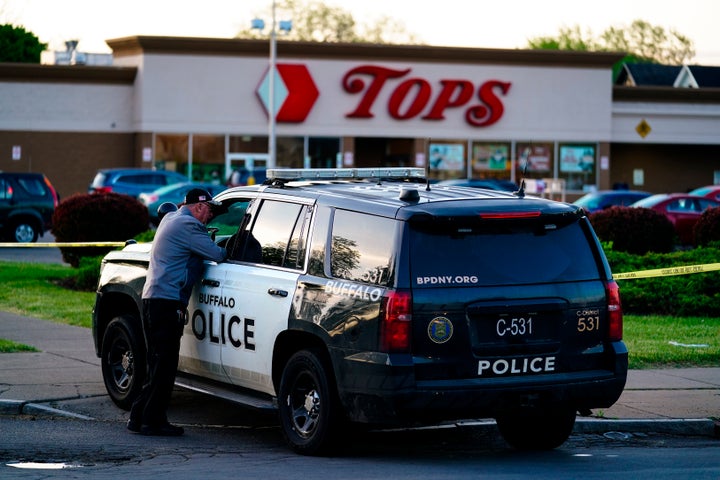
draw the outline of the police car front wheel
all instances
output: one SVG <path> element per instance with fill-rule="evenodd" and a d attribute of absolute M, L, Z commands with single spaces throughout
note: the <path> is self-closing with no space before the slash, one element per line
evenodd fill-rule
<path fill-rule="evenodd" d="M 112 401 L 122 409 L 129 410 L 133 402 L 140 392 L 144 381 L 145 371 L 145 356 L 143 335 L 139 329 L 139 321 L 130 316 L 118 316 L 108 324 L 103 337 L 101 354 L 103 379 L 108 393 Z"/>

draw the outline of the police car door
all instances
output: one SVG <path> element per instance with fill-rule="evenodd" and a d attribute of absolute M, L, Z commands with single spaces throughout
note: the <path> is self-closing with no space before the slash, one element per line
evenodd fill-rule
<path fill-rule="evenodd" d="M 179 365 L 180 371 L 224 382 L 229 382 L 221 364 L 221 350 L 228 342 L 228 325 L 231 321 L 236 299 L 222 296 L 222 286 L 228 275 L 228 262 L 217 263 L 206 260 L 200 281 L 195 285 L 188 307 L 188 319 L 181 342 Z M 223 203 L 223 210 L 212 221 L 209 226 L 214 233 L 220 244 L 225 246 L 232 238 L 232 234 L 237 232 L 253 199 L 251 196 L 240 198 L 234 198 Z"/>
<path fill-rule="evenodd" d="M 229 267 L 223 286 L 222 296 L 235 301 L 234 316 L 227 327 L 227 336 L 229 340 L 222 349 L 221 360 L 226 373 L 234 384 L 270 394 L 275 394 L 272 379 L 272 358 L 275 340 L 281 332 L 287 329 L 290 310 L 298 279 L 305 261 L 305 248 L 310 215 L 310 206 L 299 201 L 275 200 L 265 198 L 259 201 L 242 239 L 242 253 L 237 260 L 228 260 L 236 265 Z"/>

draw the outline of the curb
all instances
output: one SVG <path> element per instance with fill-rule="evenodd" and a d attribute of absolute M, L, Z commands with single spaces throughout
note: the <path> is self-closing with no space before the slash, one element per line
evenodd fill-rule
<path fill-rule="evenodd" d="M 711 419 L 596 419 L 578 418 L 574 428 L 574 433 L 598 433 L 621 432 L 655 433 L 698 436 L 706 436 L 720 438 L 720 424 Z"/>
<path fill-rule="evenodd" d="M 54 408 L 47 405 L 17 400 L 6 399 L 0 401 L 0 415 L 38 415 L 57 416 L 85 420 L 96 420 L 88 416 Z"/>
<path fill-rule="evenodd" d="M 633 433 L 651 433 L 709 437 L 720 438 L 720 421 L 709 419 L 612 419 L 578 418 L 573 429 L 573 433 L 578 434 Z M 51 407 L 47 405 L 19 400 L 0 399 L 0 415 L 38 415 L 57 416 L 85 420 L 96 420 L 95 418 Z M 425 427 L 428 428 L 451 428 L 455 427 L 496 428 L 495 420 L 472 420 L 437 426 Z"/>

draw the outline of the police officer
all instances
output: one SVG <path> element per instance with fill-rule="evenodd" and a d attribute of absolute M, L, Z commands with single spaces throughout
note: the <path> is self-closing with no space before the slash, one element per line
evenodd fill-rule
<path fill-rule="evenodd" d="M 183 428 L 168 423 L 167 413 L 178 365 L 180 342 L 185 322 L 187 307 L 193 286 L 202 272 L 204 259 L 220 262 L 226 258 L 226 250 L 216 245 L 208 234 L 206 226 L 213 215 L 213 208 L 220 205 L 204 189 L 192 189 L 186 195 L 184 204 L 175 212 L 168 213 L 160 222 L 150 251 L 150 262 L 142 295 L 143 301 L 143 317 L 148 353 L 147 361 L 148 367 L 146 382 L 139 396 L 132 406 L 127 426 L 128 430 L 146 435 L 177 436 L 184 434 Z"/>

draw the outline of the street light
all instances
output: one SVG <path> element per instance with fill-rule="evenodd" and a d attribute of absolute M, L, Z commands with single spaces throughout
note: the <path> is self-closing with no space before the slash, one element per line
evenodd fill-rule
<path fill-rule="evenodd" d="M 272 20 L 270 32 L 270 50 L 269 67 L 268 90 L 268 110 L 269 124 L 268 147 L 268 157 L 267 168 L 276 168 L 276 112 L 275 86 L 276 74 L 276 0 L 272 1 Z M 261 30 L 265 29 L 265 22 L 261 19 L 252 19 L 251 28 Z M 286 33 L 290 31 L 292 27 L 292 21 L 279 21 L 279 28 Z"/>

